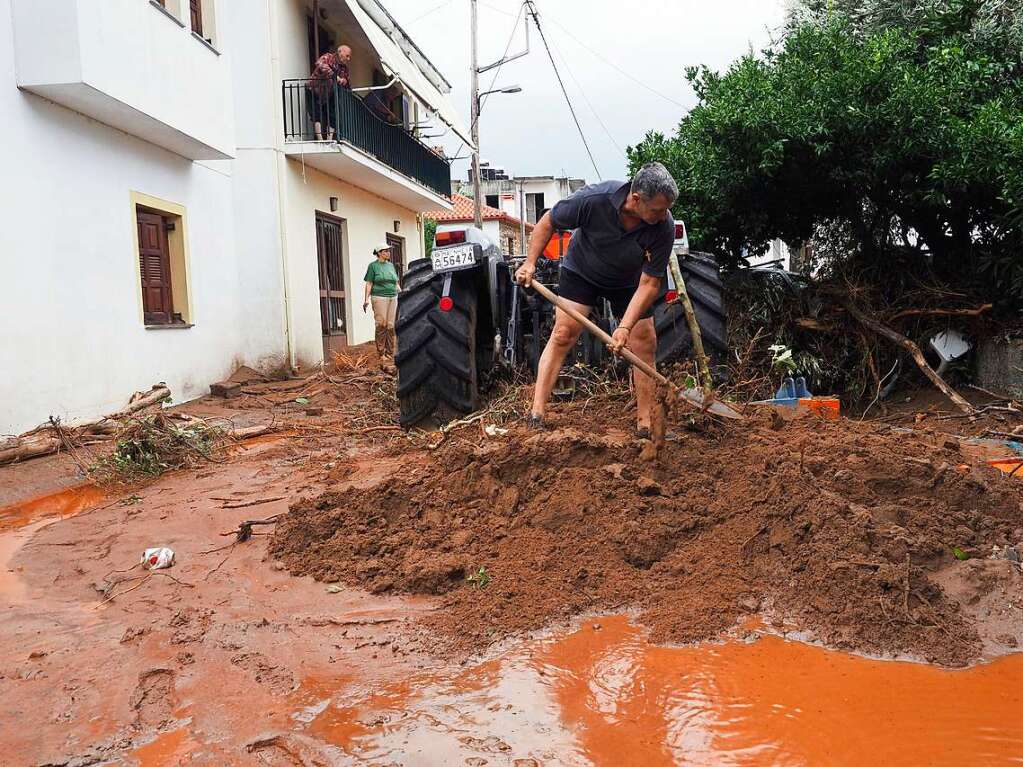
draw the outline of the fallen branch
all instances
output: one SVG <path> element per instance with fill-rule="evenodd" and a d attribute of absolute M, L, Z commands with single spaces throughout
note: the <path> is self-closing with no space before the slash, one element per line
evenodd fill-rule
<path fill-rule="evenodd" d="M 140 580 L 140 582 L 130 588 L 120 592 L 110 594 L 107 598 L 95 606 L 92 610 L 96 610 L 116 598 L 124 595 L 139 588 L 155 576 L 166 577 L 174 581 L 180 585 L 190 588 L 195 588 L 194 584 L 188 583 L 180 580 L 169 574 L 165 573 L 152 571 L 144 576 L 139 576 L 136 578 L 127 578 L 117 583 L 134 580 Z"/>
<path fill-rule="evenodd" d="M 83 422 L 72 426 L 63 425 L 55 418 L 11 440 L 5 440 L 3 449 L 0 449 L 0 465 L 28 459 L 58 452 L 66 444 L 75 444 L 85 437 L 94 437 L 98 435 L 108 435 L 116 432 L 120 421 L 149 407 L 157 405 L 171 396 L 169 388 L 163 384 L 156 384 L 147 392 L 137 392 L 131 398 L 127 407 L 115 413 L 90 421 Z"/>
<path fill-rule="evenodd" d="M 254 506 L 283 500 L 286 496 L 278 496 L 268 498 L 252 500 L 239 503 L 226 503 L 220 508 L 225 509 L 233 509 Z"/>
<path fill-rule="evenodd" d="M 974 415 L 975 411 L 972 405 L 947 384 L 928 364 L 921 350 L 913 341 L 879 322 L 868 317 L 854 305 L 851 300 L 847 300 L 843 303 L 851 316 L 867 328 L 909 352 L 917 365 L 927 378 L 966 415 Z"/>
<path fill-rule="evenodd" d="M 888 322 L 893 322 L 899 319 L 910 316 L 978 316 L 993 308 L 993 304 L 988 303 L 973 309 L 944 309 L 940 308 L 928 309 L 909 309 L 901 311 L 888 318 Z"/>
<path fill-rule="evenodd" d="M 253 534 L 252 526 L 261 525 L 271 525 L 276 523 L 277 518 L 282 515 L 278 514 L 261 520 L 247 520 L 240 523 L 237 530 L 221 533 L 220 536 L 226 536 L 235 535 L 235 543 L 245 542 L 251 538 Z"/>

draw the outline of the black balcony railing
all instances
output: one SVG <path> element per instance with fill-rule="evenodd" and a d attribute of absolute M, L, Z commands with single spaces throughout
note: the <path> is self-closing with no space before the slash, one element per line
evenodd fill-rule
<path fill-rule="evenodd" d="M 388 166 L 446 197 L 451 195 L 449 163 L 398 125 L 392 125 L 379 118 L 363 100 L 346 88 L 316 80 L 295 79 L 283 81 L 282 89 L 285 141 L 311 141 L 328 138 L 332 132 L 335 140 L 347 142 L 372 155 Z M 320 136 L 316 131 L 316 122 L 320 127 Z"/>

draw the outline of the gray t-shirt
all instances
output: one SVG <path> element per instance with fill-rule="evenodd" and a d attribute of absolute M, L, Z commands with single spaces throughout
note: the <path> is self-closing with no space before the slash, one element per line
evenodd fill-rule
<path fill-rule="evenodd" d="M 585 187 L 554 205 L 550 213 L 553 226 L 559 230 L 574 230 L 561 268 L 574 272 L 598 287 L 608 289 L 634 288 L 639 284 L 641 272 L 664 279 L 674 240 L 674 221 L 670 213 L 663 222 L 652 225 L 644 223 L 630 232 L 625 231 L 619 217 L 619 211 L 631 188 L 631 181 L 607 181 Z"/>

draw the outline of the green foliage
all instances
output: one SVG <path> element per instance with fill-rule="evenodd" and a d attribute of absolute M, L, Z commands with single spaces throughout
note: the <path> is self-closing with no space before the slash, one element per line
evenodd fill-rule
<path fill-rule="evenodd" d="M 492 580 L 485 567 L 480 567 L 477 572 L 469 574 L 465 579 L 468 585 L 478 590 L 484 589 Z"/>
<path fill-rule="evenodd" d="M 797 367 L 795 360 L 793 358 L 793 350 L 782 344 L 775 344 L 768 347 L 768 349 L 773 355 L 771 363 L 772 370 L 784 374 L 796 371 Z"/>
<path fill-rule="evenodd" d="M 991 296 L 1023 299 L 1023 212 L 1023 66 L 1020 59 L 1023 19 L 1019 4 L 995 0 L 843 0 L 808 2 L 775 49 L 737 59 L 725 74 L 691 67 L 686 74 L 700 101 L 670 138 L 654 132 L 628 151 L 632 168 L 656 158 L 674 172 L 682 191 L 675 212 L 686 219 L 695 248 L 722 253 L 734 265 L 746 255 L 762 253 L 774 237 L 793 243 L 811 239 L 823 225 L 846 231 L 852 248 L 845 254 L 869 265 L 883 264 L 894 249 L 913 254 L 920 269 L 927 265 L 945 279 L 983 279 Z"/>
<path fill-rule="evenodd" d="M 180 425 L 159 414 L 134 418 L 118 431 L 113 452 L 89 468 L 90 478 L 100 483 L 129 483 L 157 477 L 166 471 L 188 466 L 199 460 L 211 460 L 224 441 L 224 430 L 196 421 Z"/>
<path fill-rule="evenodd" d="M 431 255 L 437 228 L 437 221 L 432 219 L 425 219 L 424 224 L 424 231 L 425 257 L 429 258 Z"/>

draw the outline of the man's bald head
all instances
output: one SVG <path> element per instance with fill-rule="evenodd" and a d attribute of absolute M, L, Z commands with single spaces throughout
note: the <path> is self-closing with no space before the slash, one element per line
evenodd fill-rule
<path fill-rule="evenodd" d="M 351 48 L 346 45 L 341 45 L 336 49 L 336 53 L 338 57 L 342 62 L 347 63 L 351 60 L 352 52 Z"/>

